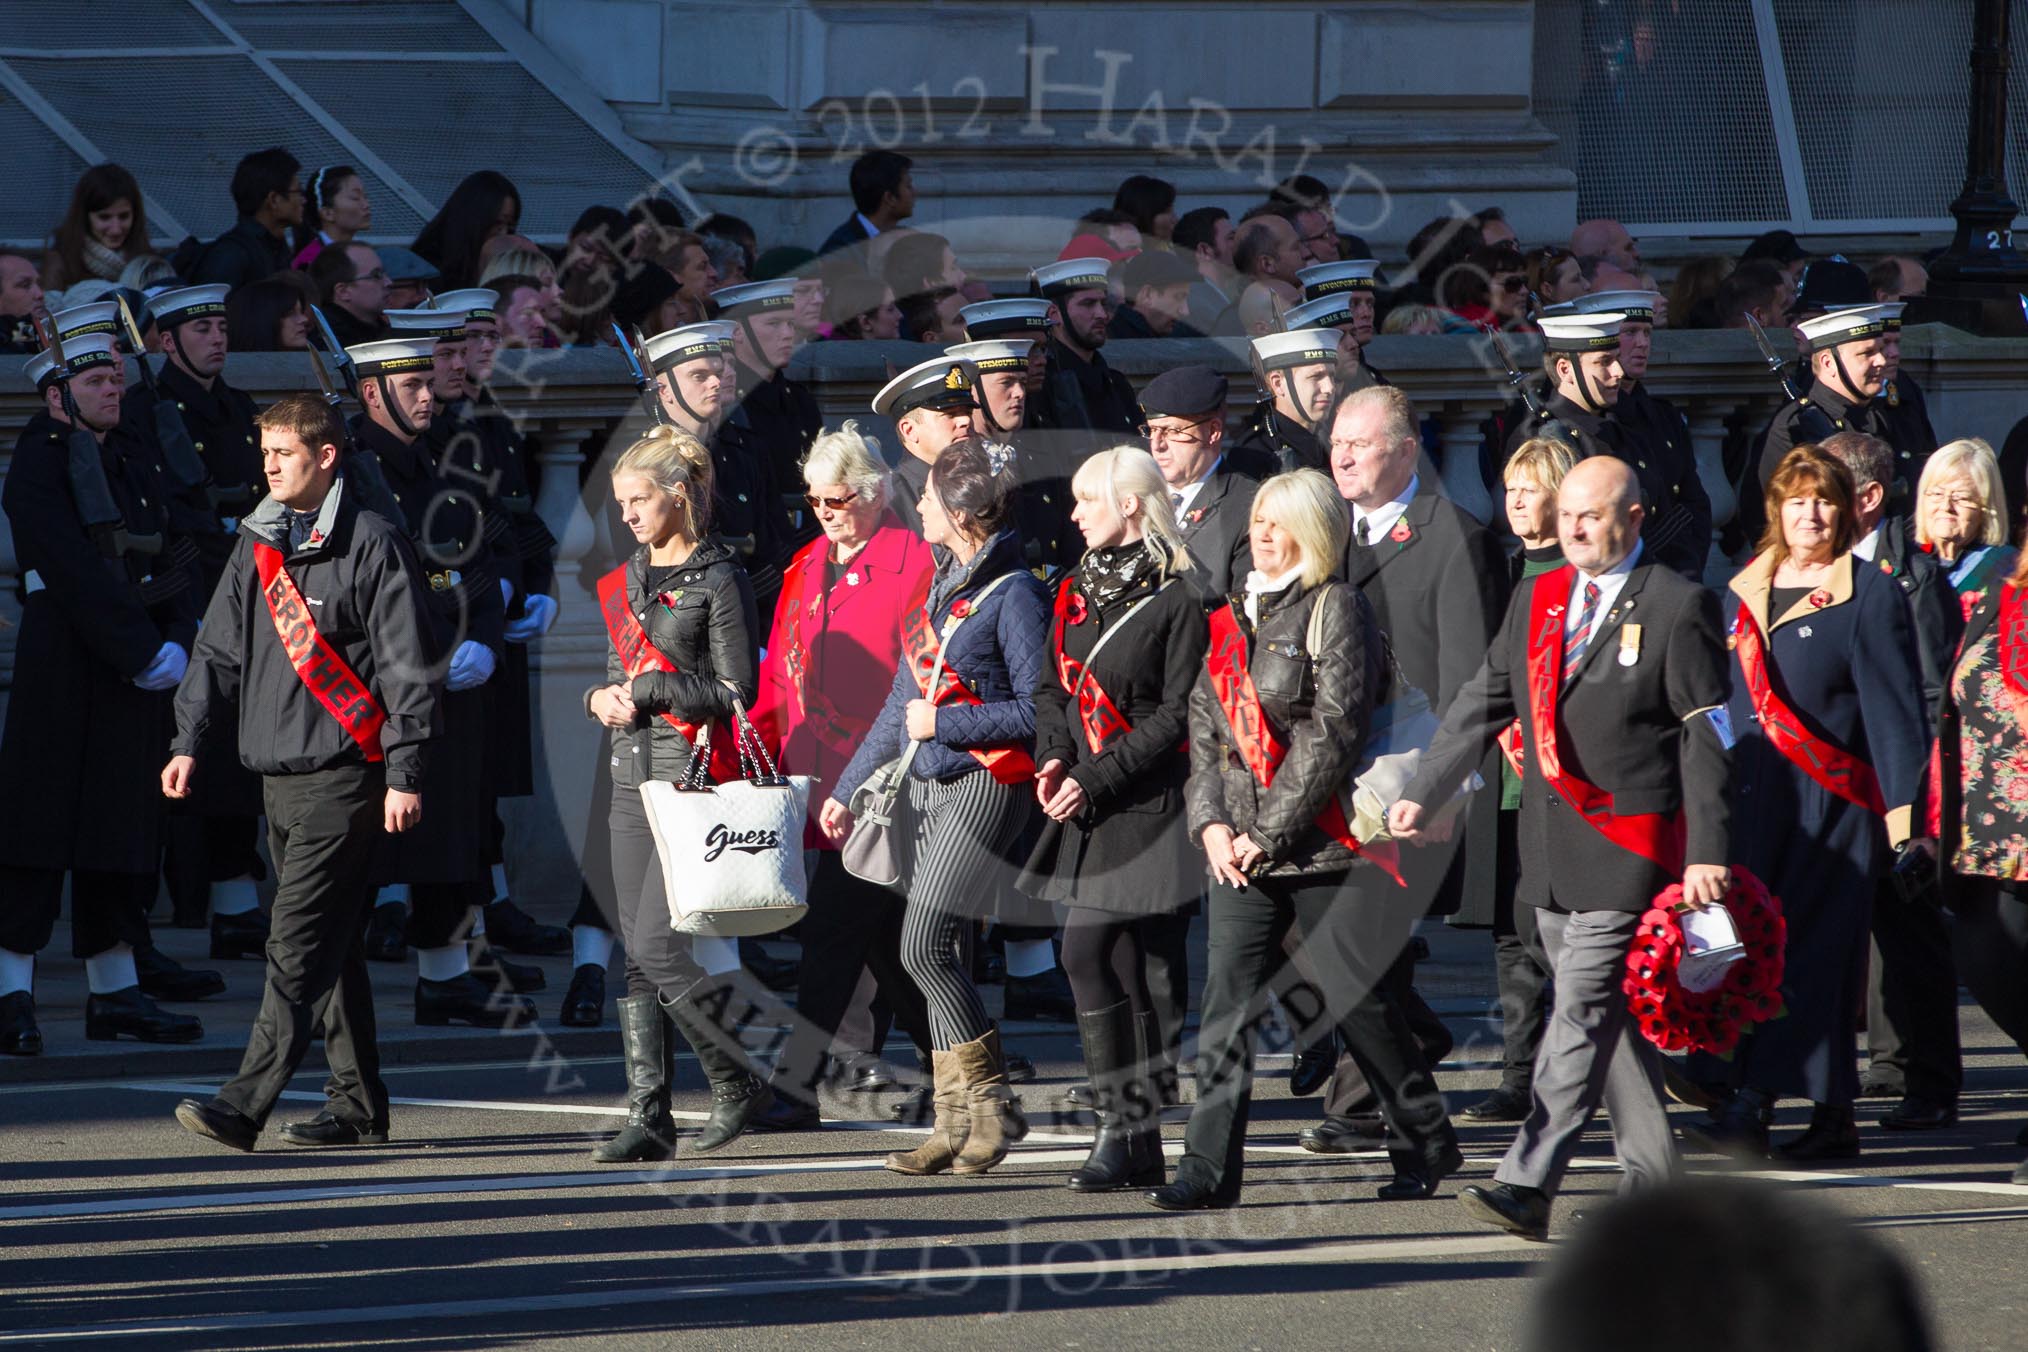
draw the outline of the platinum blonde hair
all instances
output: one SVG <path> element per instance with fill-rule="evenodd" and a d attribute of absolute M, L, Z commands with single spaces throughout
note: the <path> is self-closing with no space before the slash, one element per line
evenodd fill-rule
<path fill-rule="evenodd" d="M 1195 566 L 1180 533 L 1170 488 L 1164 480 L 1157 462 L 1147 450 L 1133 445 L 1122 445 L 1093 454 L 1077 469 L 1071 484 L 1075 497 L 1106 503 L 1124 519 L 1129 516 L 1123 504 L 1130 497 L 1136 500 L 1135 518 L 1141 522 L 1146 542 L 1166 578 L 1189 571 Z"/>
<path fill-rule="evenodd" d="M 634 442 L 616 461 L 611 472 L 612 480 L 631 473 L 644 476 L 666 495 L 675 496 L 683 489 L 687 533 L 694 539 L 701 539 L 710 526 L 714 473 L 709 451 L 688 431 L 660 425 Z"/>
<path fill-rule="evenodd" d="M 1350 533 L 1349 513 L 1332 480 L 1317 470 L 1303 469 L 1275 475 L 1264 482 L 1255 495 L 1250 521 L 1268 520 L 1280 526 L 1293 540 L 1300 552 L 1301 579 L 1305 587 L 1314 587 L 1329 579 L 1340 565 Z"/>
<path fill-rule="evenodd" d="M 851 488 L 863 500 L 884 508 L 892 499 L 892 477 L 882 458 L 878 439 L 864 433 L 856 421 L 848 420 L 838 430 L 823 433 L 815 438 L 802 464 L 805 487 L 836 484 Z"/>

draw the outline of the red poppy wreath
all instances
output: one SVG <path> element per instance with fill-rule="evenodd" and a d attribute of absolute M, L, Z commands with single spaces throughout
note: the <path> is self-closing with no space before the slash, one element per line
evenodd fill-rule
<path fill-rule="evenodd" d="M 1677 908 L 1682 900 L 1682 886 L 1676 883 L 1656 897 L 1642 919 L 1629 950 L 1623 988 L 1643 1035 L 1663 1051 L 1699 1050 L 1728 1056 L 1751 1025 L 1769 1020 L 1785 1010 L 1781 992 L 1787 927 L 1778 901 L 1749 870 L 1735 868 L 1733 887 L 1724 900 L 1746 953 L 1727 968 L 1722 979 L 1708 991 L 1691 991 L 1680 983 L 1678 971 L 1686 946 Z"/>

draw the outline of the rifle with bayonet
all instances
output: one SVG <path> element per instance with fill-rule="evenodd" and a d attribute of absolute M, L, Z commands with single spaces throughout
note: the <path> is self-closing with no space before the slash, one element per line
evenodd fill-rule
<path fill-rule="evenodd" d="M 164 465 L 172 484 L 179 493 L 203 490 L 215 510 L 226 497 L 237 498 L 237 494 L 222 494 L 211 482 L 211 477 L 195 446 L 173 398 L 165 394 L 149 361 L 140 329 L 124 296 L 115 296 L 122 327 L 133 353 L 152 404 L 154 428 Z"/>
<path fill-rule="evenodd" d="M 356 493 L 362 509 L 374 512 L 396 526 L 403 526 L 406 520 L 378 462 L 372 454 L 356 450 L 343 406 L 343 397 L 314 341 L 306 345 L 322 397 L 335 413 L 341 436 L 340 467 Z M 345 385 L 356 400 L 360 397 L 357 371 L 318 306 L 309 309 L 329 354 L 345 377 Z"/>
<path fill-rule="evenodd" d="M 670 421 L 662 404 L 655 380 L 647 371 L 646 344 L 637 326 L 630 335 L 616 319 L 610 324 L 617 343 L 626 359 L 644 410 L 656 425 L 667 426 Z"/>
<path fill-rule="evenodd" d="M 1496 330 L 1489 330 L 1487 334 L 1506 374 L 1507 382 L 1535 418 L 1548 422 L 1553 420 L 1551 414 L 1530 383 L 1532 378 L 1520 370 L 1515 363 L 1501 333 Z"/>
<path fill-rule="evenodd" d="M 1743 317 L 1768 368 L 1780 384 L 1787 401 L 1794 402 L 1803 398 L 1805 392 L 1799 388 L 1788 372 L 1788 367 L 1773 347 L 1763 326 L 1751 312 L 1745 312 Z"/>

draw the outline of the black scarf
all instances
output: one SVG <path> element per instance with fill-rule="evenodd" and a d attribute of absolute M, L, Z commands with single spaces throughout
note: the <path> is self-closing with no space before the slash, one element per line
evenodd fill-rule
<path fill-rule="evenodd" d="M 1151 579 L 1157 570 L 1156 559 L 1144 540 L 1122 545 L 1089 550 L 1077 565 L 1078 587 L 1091 604 L 1102 610 L 1107 609 Z"/>

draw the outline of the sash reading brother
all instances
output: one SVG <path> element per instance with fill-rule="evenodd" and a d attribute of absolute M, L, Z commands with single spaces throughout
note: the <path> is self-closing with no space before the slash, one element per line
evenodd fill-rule
<path fill-rule="evenodd" d="M 1131 731 L 1132 727 L 1092 672 L 1065 651 L 1064 638 L 1072 608 L 1071 603 L 1074 580 L 1067 578 L 1059 588 L 1055 603 L 1052 647 L 1056 657 L 1058 679 L 1064 690 L 1075 698 L 1081 725 L 1090 751 L 1098 755 L 1114 739 Z"/>
<path fill-rule="evenodd" d="M 911 608 L 902 624 L 903 658 L 907 661 L 924 698 L 936 706 L 983 705 L 984 701 L 968 688 L 946 662 L 936 691 L 929 690 L 931 673 L 935 670 L 939 644 L 936 630 L 929 620 L 926 601 Z M 968 752 L 1001 784 L 1030 784 L 1036 771 L 1030 751 L 1020 746 L 1008 744 L 986 748 L 967 748 Z"/>
<path fill-rule="evenodd" d="M 1671 817 L 1656 813 L 1614 814 L 1610 795 L 1562 768 L 1557 747 L 1556 704 L 1562 691 L 1565 614 L 1575 570 L 1567 565 L 1536 578 L 1531 598 L 1528 663 L 1530 719 L 1535 735 L 1537 760 L 1550 787 L 1582 815 L 1585 821 L 1618 846 L 1649 860 L 1672 878 L 1682 877 L 1686 847 L 1685 826 L 1681 813 Z"/>
<path fill-rule="evenodd" d="M 1214 610 L 1210 618 L 1207 669 L 1213 688 L 1243 761 L 1262 788 L 1269 786 L 1287 751 L 1265 717 L 1250 673 L 1247 637 L 1231 602 Z M 1390 842 L 1362 845 L 1351 831 L 1340 793 L 1333 793 L 1315 820 L 1315 827 L 1356 854 L 1371 860 L 1399 884 L 1407 885 L 1400 871 L 1398 848 Z"/>
<path fill-rule="evenodd" d="M 1811 731 L 1774 688 L 1764 638 L 1749 608 L 1740 606 L 1733 627 L 1734 649 L 1756 716 L 1769 743 L 1825 790 L 1882 817 L 1887 811 L 1873 768 L 1854 754 L 1831 744 Z"/>
<path fill-rule="evenodd" d="M 622 564 L 601 578 L 596 588 L 601 610 L 622 669 L 632 678 L 646 671 L 677 673 L 679 669 L 652 643 L 628 602 L 626 580 L 627 564 Z M 712 739 L 709 761 L 709 772 L 717 783 L 730 783 L 743 777 L 732 736 L 719 736 Z M 659 716 L 694 746 L 703 729 L 666 711 Z"/>
<path fill-rule="evenodd" d="M 386 716 L 358 676 L 316 628 L 313 614 L 284 566 L 282 552 L 257 540 L 253 546 L 257 575 L 273 623 L 288 658 L 303 683 L 360 748 L 368 763 L 382 762 L 381 732 Z"/>

